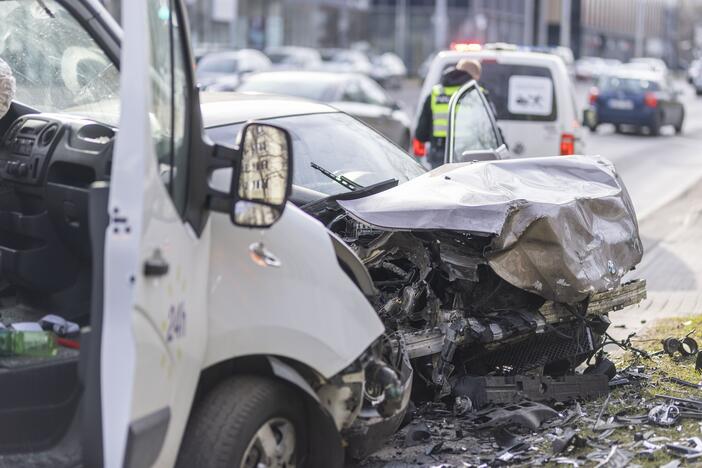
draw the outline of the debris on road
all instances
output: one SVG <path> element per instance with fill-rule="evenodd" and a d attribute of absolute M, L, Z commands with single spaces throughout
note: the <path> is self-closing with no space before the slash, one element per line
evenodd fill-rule
<path fill-rule="evenodd" d="M 570 465 L 576 467 L 620 467 L 640 465 L 666 466 L 672 468 L 702 460 L 702 388 L 689 380 L 694 373 L 695 356 L 680 353 L 656 355 L 650 351 L 662 341 L 640 339 L 651 346 L 640 349 L 650 357 L 633 350 L 623 358 L 620 370 L 602 354 L 598 354 L 586 372 L 556 377 L 532 374 L 475 376 L 464 376 L 451 379 L 453 394 L 441 402 L 428 401 L 419 404 L 415 421 L 430 426 L 430 440 L 408 449 L 380 452 L 364 462 L 364 466 L 389 468 L 391 461 L 405 460 L 407 467 L 438 466 Z M 593 385 L 592 397 L 584 390 L 569 392 L 579 382 Z M 614 386 L 610 383 L 623 380 L 627 382 Z M 403 446 L 399 435 L 395 447 Z M 549 393 L 548 387 L 555 384 L 556 388 Z M 545 385 L 539 394 L 540 383 Z M 461 405 L 459 410 L 451 405 Z"/>

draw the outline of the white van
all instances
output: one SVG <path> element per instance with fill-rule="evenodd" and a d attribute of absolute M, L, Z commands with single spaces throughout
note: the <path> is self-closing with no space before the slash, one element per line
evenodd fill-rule
<path fill-rule="evenodd" d="M 581 125 L 573 87 L 563 60 L 555 55 L 515 50 L 502 50 L 498 48 L 484 48 L 480 50 L 450 51 L 440 52 L 433 60 L 421 90 L 417 111 L 418 115 L 433 86 L 439 83 L 442 74 L 447 68 L 455 66 L 461 58 L 472 58 L 481 62 L 483 71 L 480 83 L 488 92 L 488 99 L 492 103 L 499 126 L 502 131 L 512 157 L 533 157 L 559 155 L 583 154 L 585 150 Z"/>

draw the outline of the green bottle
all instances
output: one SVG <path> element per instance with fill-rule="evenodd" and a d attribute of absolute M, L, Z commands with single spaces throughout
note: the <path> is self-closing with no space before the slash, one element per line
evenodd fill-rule
<path fill-rule="evenodd" d="M 53 332 L 41 331 L 20 331 L 4 329 L 0 329 L 0 356 L 19 356 L 42 357 L 49 357 L 57 354 L 58 348 L 56 336 Z"/>

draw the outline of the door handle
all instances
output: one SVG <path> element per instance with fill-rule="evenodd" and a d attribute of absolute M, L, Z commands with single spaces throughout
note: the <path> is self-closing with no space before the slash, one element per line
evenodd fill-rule
<path fill-rule="evenodd" d="M 143 271 L 144 276 L 149 277 L 158 277 L 163 276 L 167 274 L 169 270 L 169 265 L 163 256 L 161 250 L 157 248 L 153 252 L 150 258 L 144 262 Z"/>
<path fill-rule="evenodd" d="M 253 262 L 260 266 L 265 267 L 273 267 L 277 268 L 282 265 L 281 261 L 271 252 L 266 248 L 262 242 L 256 242 L 249 245 L 250 257 Z"/>

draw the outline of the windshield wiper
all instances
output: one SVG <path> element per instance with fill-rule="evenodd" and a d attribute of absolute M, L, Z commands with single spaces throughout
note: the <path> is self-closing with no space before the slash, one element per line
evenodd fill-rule
<path fill-rule="evenodd" d="M 351 191 L 354 191 L 361 188 L 365 188 L 363 186 L 342 175 L 337 175 L 313 162 L 310 162 L 311 167 L 319 171 L 326 176 Z"/>

